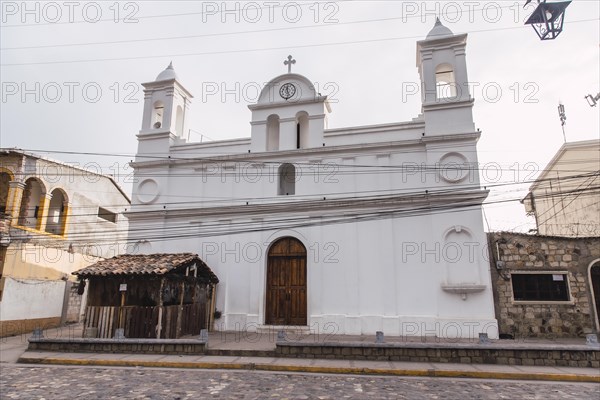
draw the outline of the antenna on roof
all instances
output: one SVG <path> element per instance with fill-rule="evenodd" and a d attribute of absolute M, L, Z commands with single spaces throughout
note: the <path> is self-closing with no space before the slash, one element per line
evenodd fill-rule
<path fill-rule="evenodd" d="M 562 129 L 564 141 L 566 144 L 566 135 L 565 131 L 566 119 L 567 119 L 564 105 L 560 102 L 559 101 L 558 111 Z"/>

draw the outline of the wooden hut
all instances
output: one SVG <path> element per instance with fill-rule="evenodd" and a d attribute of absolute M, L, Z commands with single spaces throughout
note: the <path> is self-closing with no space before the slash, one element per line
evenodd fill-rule
<path fill-rule="evenodd" d="M 212 325 L 216 285 L 219 281 L 215 274 L 196 254 L 188 253 L 172 254 L 122 255 L 101 261 L 73 273 L 78 276 L 81 283 L 87 281 L 89 285 L 87 303 L 84 322 L 84 337 L 110 338 L 115 337 L 116 329 L 123 329 L 124 338 L 158 338 L 173 339 L 188 335 L 198 335 L 200 331 Z"/>

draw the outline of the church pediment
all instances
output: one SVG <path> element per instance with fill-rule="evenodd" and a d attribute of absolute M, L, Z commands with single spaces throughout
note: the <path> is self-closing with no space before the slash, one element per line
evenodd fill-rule
<path fill-rule="evenodd" d="M 275 106 L 287 104 L 292 104 L 316 101 L 321 97 L 310 80 L 300 74 L 289 73 L 278 76 L 267 83 L 261 92 L 258 100 L 255 106 Z"/>

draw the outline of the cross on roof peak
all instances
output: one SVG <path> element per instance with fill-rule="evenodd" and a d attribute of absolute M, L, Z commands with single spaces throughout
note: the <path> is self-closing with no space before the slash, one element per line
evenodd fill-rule
<path fill-rule="evenodd" d="M 292 65 L 296 63 L 296 61 L 290 54 L 285 62 L 284 60 L 284 65 L 287 65 L 288 67 L 288 73 L 291 73 L 291 69 Z"/>

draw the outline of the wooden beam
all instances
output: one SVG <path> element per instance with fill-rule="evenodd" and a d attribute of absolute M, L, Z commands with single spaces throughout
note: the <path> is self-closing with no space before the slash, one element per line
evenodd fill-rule
<path fill-rule="evenodd" d="M 184 301 L 185 283 L 185 279 L 181 283 L 181 288 L 180 292 L 179 305 L 177 312 L 177 320 L 176 337 L 174 338 L 178 338 L 181 336 L 182 322 L 183 303 Z"/>
<path fill-rule="evenodd" d="M 161 338 L 162 329 L 163 307 L 163 299 L 164 281 L 164 277 L 165 276 L 161 277 L 159 293 L 158 315 L 158 321 L 156 329 L 156 334 L 157 340 Z"/>
<path fill-rule="evenodd" d="M 216 284 L 211 284 L 208 285 L 208 286 L 210 290 L 210 297 L 208 313 L 207 318 L 208 321 L 207 328 L 208 331 L 213 331 L 214 315 L 216 296 Z"/>

